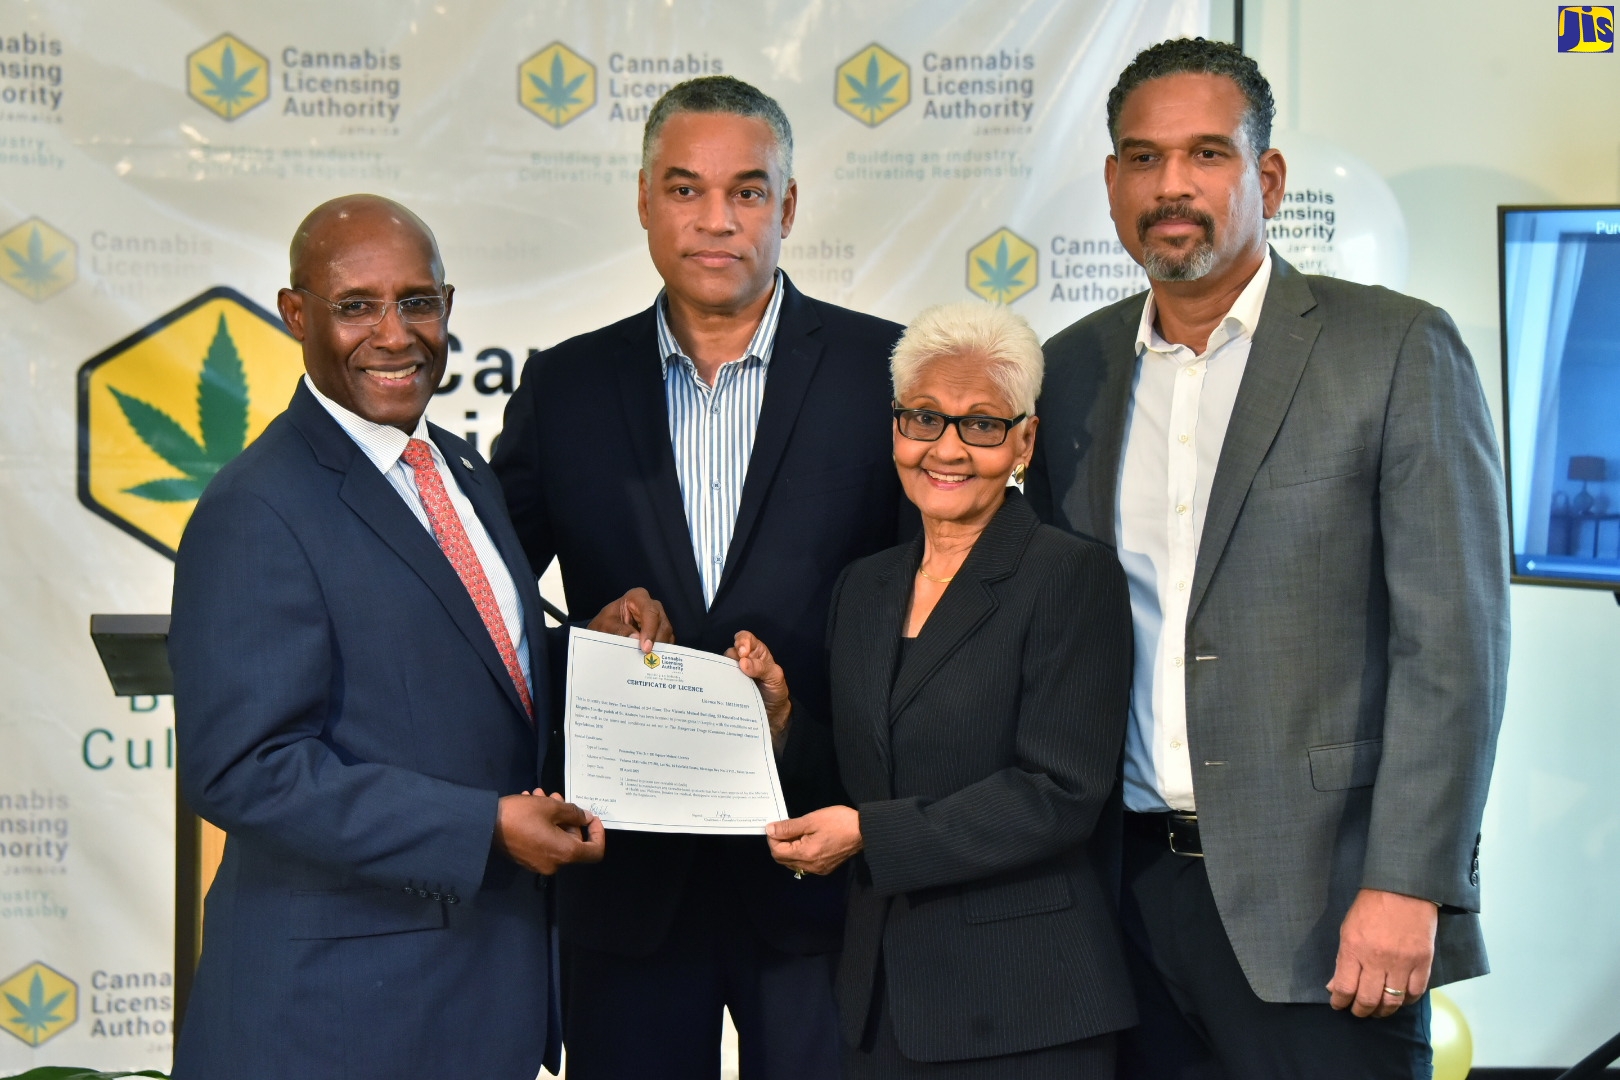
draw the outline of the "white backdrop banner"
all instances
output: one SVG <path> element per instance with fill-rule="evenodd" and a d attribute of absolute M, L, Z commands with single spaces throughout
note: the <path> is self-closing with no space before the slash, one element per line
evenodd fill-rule
<path fill-rule="evenodd" d="M 1131 55 L 1156 39 L 1208 32 L 1210 0 L 1025 0 L 1017 4 L 851 0 L 356 1 L 0 0 L 0 583 L 0 688 L 0 1072 L 51 1063 L 167 1068 L 172 1027 L 172 708 L 168 699 L 114 699 L 86 634 L 90 613 L 167 611 L 173 550 L 201 487 L 286 404 L 301 364 L 272 310 L 293 226 L 319 201 L 352 191 L 379 191 L 413 207 L 436 229 L 457 295 L 450 374 L 429 415 L 487 449 L 527 353 L 645 308 L 659 288 L 634 211 L 641 128 L 652 100 L 690 75 L 735 74 L 779 98 L 795 126 L 801 210 L 783 264 L 809 294 L 904 321 L 926 305 L 975 295 L 1014 305 L 1044 335 L 1146 284 L 1115 238 L 1102 189 L 1106 93 Z"/>

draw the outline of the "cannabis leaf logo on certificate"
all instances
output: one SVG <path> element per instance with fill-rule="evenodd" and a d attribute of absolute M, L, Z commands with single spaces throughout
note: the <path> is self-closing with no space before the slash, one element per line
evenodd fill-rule
<path fill-rule="evenodd" d="M 1007 238 L 1002 236 L 996 249 L 994 265 L 981 257 L 975 260 L 985 277 L 979 284 L 979 288 L 1003 304 L 1024 283 L 1020 275 L 1029 260 L 1027 255 L 1009 264 L 1009 250 Z"/>
<path fill-rule="evenodd" d="M 48 257 L 39 227 L 35 225 L 31 228 L 24 252 L 11 247 L 4 249 L 12 264 L 4 270 L 6 275 L 37 299 L 44 290 L 58 280 L 57 268 L 70 251 L 64 247 Z"/>
<path fill-rule="evenodd" d="M 42 975 L 36 970 L 29 985 L 28 998 L 26 1002 L 10 992 L 5 993 L 5 997 L 17 1015 L 8 1019 L 8 1024 L 23 1029 L 25 1041 L 36 1046 L 42 1041 L 47 1028 L 64 1021 L 57 1011 L 68 996 L 68 991 L 61 991 L 47 1000 Z"/>
<path fill-rule="evenodd" d="M 867 123 L 876 125 L 878 115 L 888 106 L 895 103 L 896 99 L 892 93 L 902 74 L 897 72 L 886 79 L 880 79 L 880 69 L 878 56 L 874 51 L 868 60 L 864 82 L 853 75 L 846 73 L 845 77 L 852 91 L 852 103 L 859 109 L 867 113 Z"/>
<path fill-rule="evenodd" d="M 222 108 L 225 119 L 231 119 L 237 107 L 254 96 L 249 87 L 260 68 L 251 66 L 238 75 L 235 53 L 229 43 L 224 48 L 217 72 L 199 62 L 198 68 L 210 85 L 203 93 L 208 97 L 214 98 Z"/>
<path fill-rule="evenodd" d="M 589 75 L 585 71 L 571 79 L 567 79 L 562 54 L 558 52 L 552 56 L 549 80 L 542 80 L 538 75 L 531 72 L 527 76 L 540 96 L 531 99 L 532 104 L 552 114 L 552 123 L 559 125 L 564 122 L 563 115 L 573 106 L 581 104 L 583 100 L 576 94 Z"/>
<path fill-rule="evenodd" d="M 126 419 L 144 443 L 183 476 L 157 479 L 126 489 L 127 493 L 156 502 L 183 502 L 197 499 L 217 471 L 239 453 L 245 445 L 248 419 L 248 397 L 243 364 L 222 313 L 198 380 L 197 398 L 201 443 L 194 439 L 175 419 L 149 403 L 109 386 Z"/>

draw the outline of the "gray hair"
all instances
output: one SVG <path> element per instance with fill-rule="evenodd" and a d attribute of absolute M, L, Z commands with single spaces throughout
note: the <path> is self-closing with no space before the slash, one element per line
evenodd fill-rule
<path fill-rule="evenodd" d="M 777 156 L 783 182 L 792 178 L 793 137 L 789 121 L 778 102 L 752 85 L 730 76 L 719 75 L 695 78 L 677 84 L 661 96 L 651 108 L 644 128 L 642 169 L 650 175 L 662 130 L 670 117 L 678 113 L 721 113 L 762 120 L 771 130 L 777 146 Z"/>
<path fill-rule="evenodd" d="M 1039 339 L 1026 320 L 1006 307 L 972 300 L 931 307 L 920 313 L 906 329 L 891 354 L 891 379 L 897 401 L 911 389 L 930 362 L 948 356 L 973 356 L 983 359 L 987 375 L 1017 413 L 1033 414 L 1044 376 L 1044 359 Z"/>

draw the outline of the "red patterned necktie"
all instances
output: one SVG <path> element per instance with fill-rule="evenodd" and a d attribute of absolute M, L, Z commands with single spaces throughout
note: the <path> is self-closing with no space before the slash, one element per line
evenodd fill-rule
<path fill-rule="evenodd" d="M 410 439 L 402 459 L 414 470 L 419 496 L 438 543 L 465 586 L 515 686 L 531 722 L 534 714 L 532 699 L 514 647 L 483 568 L 447 492 L 427 443 L 419 439 Z"/>

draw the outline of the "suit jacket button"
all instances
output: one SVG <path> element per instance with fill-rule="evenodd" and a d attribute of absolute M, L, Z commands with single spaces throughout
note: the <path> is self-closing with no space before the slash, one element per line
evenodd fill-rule
<path fill-rule="evenodd" d="M 420 889 L 416 891 L 419 898 L 426 899 L 429 897 L 429 892 L 425 889 Z"/>
<path fill-rule="evenodd" d="M 449 904 L 455 904 L 459 902 L 459 897 L 452 893 L 445 896 L 445 901 Z"/>
<path fill-rule="evenodd" d="M 415 891 L 414 887 L 408 884 L 402 889 L 406 895 L 414 895 Z"/>

